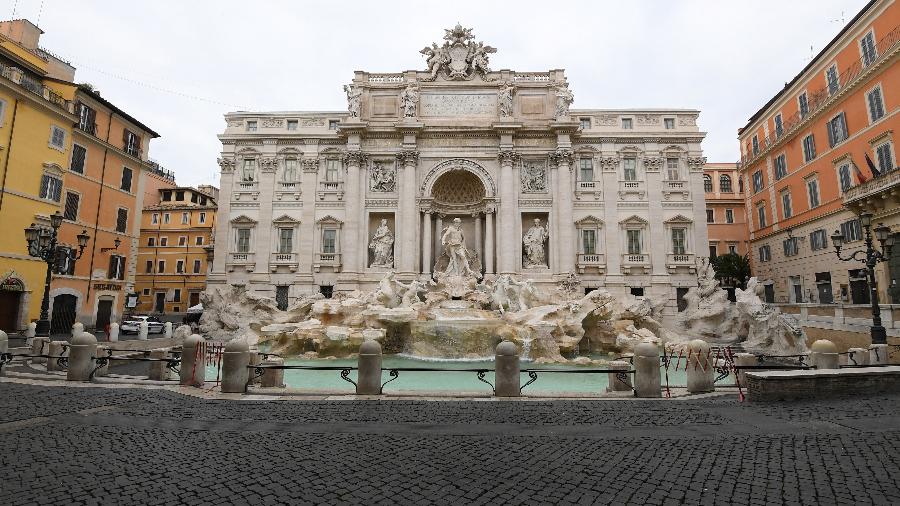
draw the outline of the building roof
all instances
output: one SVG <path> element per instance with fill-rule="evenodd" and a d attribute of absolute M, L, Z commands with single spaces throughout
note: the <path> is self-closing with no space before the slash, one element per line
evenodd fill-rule
<path fill-rule="evenodd" d="M 125 119 L 144 130 L 154 138 L 158 138 L 161 136 L 149 127 L 102 97 L 96 92 L 89 87 L 83 84 L 78 84 L 78 90 L 84 93 L 95 100 L 114 111 Z"/>

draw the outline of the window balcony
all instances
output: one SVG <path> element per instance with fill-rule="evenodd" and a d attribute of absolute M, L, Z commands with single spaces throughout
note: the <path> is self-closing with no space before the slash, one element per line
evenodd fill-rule
<path fill-rule="evenodd" d="M 606 267 L 606 260 L 604 254 L 586 253 L 579 253 L 577 257 L 577 267 L 581 275 L 588 269 L 597 269 L 602 273 Z"/>
<path fill-rule="evenodd" d="M 296 253 L 270 253 L 270 272 L 276 272 L 280 266 L 285 266 L 289 268 L 291 272 L 296 272 L 299 264 L 299 255 Z"/>
<path fill-rule="evenodd" d="M 254 181 L 236 181 L 232 197 L 234 201 L 249 200 L 258 200 L 259 195 L 258 186 L 258 182 Z"/>
<path fill-rule="evenodd" d="M 680 268 L 687 268 L 692 273 L 696 272 L 696 266 L 695 255 L 691 253 L 679 254 L 675 254 L 669 253 L 666 258 L 666 267 L 671 273 Z"/>
<path fill-rule="evenodd" d="M 629 254 L 627 253 L 622 255 L 621 269 L 623 273 L 642 273 L 649 274 L 651 267 L 649 254 Z"/>
<path fill-rule="evenodd" d="M 302 194 L 301 183 L 297 182 L 278 182 L 275 194 L 276 200 L 300 200 Z"/>
<path fill-rule="evenodd" d="M 646 181 L 619 180 L 619 198 L 623 199 L 628 195 L 635 195 L 640 199 L 646 198 Z"/>
<path fill-rule="evenodd" d="M 865 211 L 876 213 L 900 205 L 900 170 L 893 170 L 851 188 L 844 192 L 843 201 L 845 206 L 858 213 Z"/>
<path fill-rule="evenodd" d="M 601 183 L 598 181 L 577 181 L 575 189 L 576 197 L 577 201 L 583 198 L 592 198 L 596 200 L 601 200 L 602 196 Z"/>
<path fill-rule="evenodd" d="M 320 272 L 321 267 L 331 267 L 336 272 L 340 272 L 341 265 L 341 253 L 315 253 L 315 261 L 313 265 L 315 272 Z"/>
<path fill-rule="evenodd" d="M 320 181 L 317 196 L 319 200 L 335 200 L 342 201 L 344 196 L 343 181 Z"/>
<path fill-rule="evenodd" d="M 255 254 L 250 252 L 233 252 L 229 254 L 227 262 L 227 268 L 229 272 L 233 272 L 238 267 L 244 268 L 248 272 L 253 272 L 255 265 Z"/>
<path fill-rule="evenodd" d="M 663 187 L 662 192 L 665 200 L 670 200 L 673 195 L 681 196 L 682 200 L 687 200 L 689 197 L 689 184 L 687 181 L 679 180 L 667 180 L 663 182 Z"/>

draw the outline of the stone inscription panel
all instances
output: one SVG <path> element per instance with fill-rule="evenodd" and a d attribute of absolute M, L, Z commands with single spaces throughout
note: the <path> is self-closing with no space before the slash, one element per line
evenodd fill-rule
<path fill-rule="evenodd" d="M 497 114 L 497 94 L 488 94 L 422 94 L 420 101 L 421 116 L 434 117 L 447 116 L 451 117 L 462 116 L 493 116 Z"/>

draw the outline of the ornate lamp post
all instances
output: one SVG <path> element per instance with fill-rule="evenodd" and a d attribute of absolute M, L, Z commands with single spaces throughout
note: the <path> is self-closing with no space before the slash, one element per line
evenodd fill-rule
<path fill-rule="evenodd" d="M 47 266 L 44 291 L 41 307 L 40 318 L 37 323 L 36 330 L 36 337 L 49 337 L 50 333 L 49 302 L 49 296 L 53 267 L 59 260 L 60 256 L 65 250 L 60 250 L 57 244 L 58 230 L 62 223 L 63 217 L 58 211 L 50 216 L 50 228 L 42 227 L 32 224 L 24 230 L 30 256 L 40 258 L 46 262 Z M 90 237 L 86 233 L 86 229 L 77 235 L 79 249 L 77 256 L 70 258 L 73 262 L 81 258 L 87 243 Z"/>
<path fill-rule="evenodd" d="M 844 236 L 838 229 L 830 236 L 835 248 L 837 257 L 843 261 L 859 261 L 865 264 L 871 292 L 872 319 L 871 336 L 872 344 L 886 344 L 886 331 L 882 324 L 879 305 L 875 272 L 876 265 L 889 259 L 894 240 L 890 233 L 890 228 L 880 223 L 874 229 L 874 234 L 881 246 L 880 252 L 873 245 L 872 228 L 872 213 L 864 212 L 859 215 L 860 224 L 865 229 L 865 241 L 866 249 L 857 251 L 845 258 L 841 256 L 840 252 L 844 241 Z"/>

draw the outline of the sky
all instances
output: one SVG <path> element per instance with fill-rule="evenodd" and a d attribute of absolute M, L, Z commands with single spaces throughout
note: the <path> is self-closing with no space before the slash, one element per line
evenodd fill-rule
<path fill-rule="evenodd" d="M 41 46 L 75 65 L 77 82 L 91 83 L 103 96 L 162 135 L 151 142 L 150 156 L 175 173 L 179 185 L 218 184 L 216 159 L 222 147 L 216 136 L 225 129 L 224 113 L 237 110 L 346 110 L 346 99 L 341 87 L 352 79 L 353 71 L 392 72 L 426 68 L 419 49 L 442 40 L 444 30 L 458 23 L 473 28 L 476 39 L 499 49 L 491 58 L 491 68 L 533 72 L 564 68 L 575 98 L 573 108 L 699 108 L 699 126 L 707 135 L 702 147 L 709 162 L 735 162 L 739 156 L 736 130 L 804 67 L 865 4 L 866 0 L 731 0 L 533 1 L 447 0 L 440 2 L 389 1 L 163 0 L 128 2 L 117 0 L 0 0 L 0 19 L 26 18 L 42 27 Z"/>

